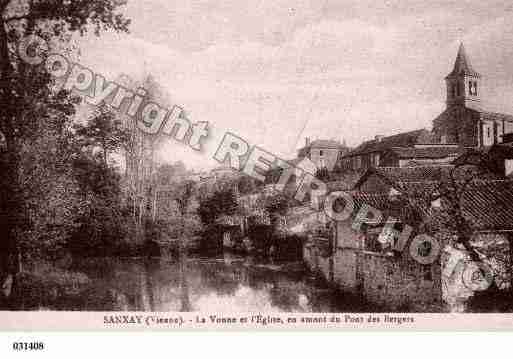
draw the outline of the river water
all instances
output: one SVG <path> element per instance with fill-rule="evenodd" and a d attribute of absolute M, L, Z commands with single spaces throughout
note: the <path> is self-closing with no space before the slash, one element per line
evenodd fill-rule
<path fill-rule="evenodd" d="M 78 296 L 61 299 L 56 307 L 44 309 L 56 310 L 121 311 L 194 311 L 217 312 L 341 312 L 362 311 L 363 308 L 359 301 L 337 293 L 310 274 L 300 262 L 276 263 L 225 254 L 215 258 L 189 258 L 182 262 L 171 259 L 104 259 L 84 260 L 74 264 L 75 270 L 86 274 L 90 280 L 87 289 Z"/>

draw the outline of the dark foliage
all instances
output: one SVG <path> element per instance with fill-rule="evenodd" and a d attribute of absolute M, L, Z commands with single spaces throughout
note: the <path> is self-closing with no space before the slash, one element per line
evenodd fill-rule
<path fill-rule="evenodd" d="M 212 225 L 220 216 L 225 215 L 229 216 L 235 214 L 238 206 L 234 193 L 230 190 L 226 189 L 227 190 L 220 190 L 216 191 L 210 196 L 200 201 L 200 205 L 198 209 L 198 214 L 203 224 L 207 225 Z"/>

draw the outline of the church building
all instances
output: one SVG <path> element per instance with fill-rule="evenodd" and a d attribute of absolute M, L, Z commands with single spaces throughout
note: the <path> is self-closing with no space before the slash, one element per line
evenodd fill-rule
<path fill-rule="evenodd" d="M 437 117 L 433 121 L 432 132 L 425 129 L 396 134 L 391 136 L 376 136 L 375 139 L 364 142 L 352 151 L 339 157 L 338 164 L 344 170 L 361 171 L 373 167 L 405 167 L 421 165 L 436 165 L 449 163 L 469 149 L 488 149 L 495 145 L 502 144 L 508 138 L 507 134 L 513 134 L 513 115 L 486 111 L 482 99 L 482 88 L 481 84 L 482 76 L 474 70 L 466 53 L 462 43 L 458 51 L 454 67 L 445 79 L 447 91 L 446 100 L 446 109 Z"/>
<path fill-rule="evenodd" d="M 479 148 L 488 147 L 503 141 L 503 135 L 513 132 L 513 116 L 504 114 L 486 111 L 482 101 L 481 81 L 482 77 L 478 72 L 474 70 L 466 53 L 463 45 L 461 43 L 453 69 L 445 79 L 447 88 L 446 109 L 433 122 L 433 133 L 435 141 L 442 144 L 457 144 L 461 146 Z"/>

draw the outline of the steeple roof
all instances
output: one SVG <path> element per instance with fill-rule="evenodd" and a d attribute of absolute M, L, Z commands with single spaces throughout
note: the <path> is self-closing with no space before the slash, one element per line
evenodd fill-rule
<path fill-rule="evenodd" d="M 479 78 L 480 74 L 473 69 L 471 64 L 466 54 L 465 48 L 462 42 L 459 48 L 454 67 L 452 71 L 446 78 L 454 77 L 462 74 Z"/>

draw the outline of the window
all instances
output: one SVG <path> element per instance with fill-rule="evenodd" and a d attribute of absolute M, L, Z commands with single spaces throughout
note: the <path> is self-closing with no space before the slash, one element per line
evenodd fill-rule
<path fill-rule="evenodd" d="M 319 156 L 322 157 L 324 155 L 323 150 L 320 150 L 319 152 Z"/>
<path fill-rule="evenodd" d="M 372 158 L 372 162 L 373 166 L 378 167 L 379 165 L 379 154 L 374 154 Z"/>
<path fill-rule="evenodd" d="M 362 164 L 361 159 L 361 158 L 362 157 L 358 156 L 355 158 L 356 166 L 355 165 L 356 169 L 360 169 Z"/>
<path fill-rule="evenodd" d="M 487 127 L 487 137 L 490 138 L 491 136 L 491 131 L 490 127 Z"/>
<path fill-rule="evenodd" d="M 469 94 L 475 96 L 477 96 L 477 81 L 469 81 Z"/>
<path fill-rule="evenodd" d="M 432 281 L 432 275 L 431 266 L 425 265 L 423 267 L 423 276 L 424 280 L 428 281 Z"/>

